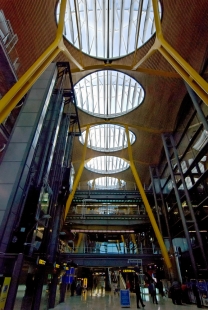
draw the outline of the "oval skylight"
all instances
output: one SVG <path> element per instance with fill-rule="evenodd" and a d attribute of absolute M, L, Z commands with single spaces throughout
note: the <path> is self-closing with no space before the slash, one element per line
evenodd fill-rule
<path fill-rule="evenodd" d="M 65 19 L 64 35 L 70 43 L 83 52 L 93 57 L 107 59 L 120 58 L 132 52 L 143 45 L 155 32 L 154 17 L 152 4 L 152 0 L 138 0 L 134 1 L 126 0 L 95 1 L 83 0 L 81 1 L 67 0 Z M 57 10 L 57 20 L 59 19 L 60 1 Z M 160 17 L 161 15 L 161 7 L 159 3 Z"/>
<path fill-rule="evenodd" d="M 111 174 L 120 172 L 125 170 L 129 168 L 129 165 L 127 161 L 115 156 L 100 156 L 93 158 L 90 160 L 85 164 L 85 168 L 96 173 L 107 174 Z"/>
<path fill-rule="evenodd" d="M 94 150 L 105 152 L 111 152 L 121 150 L 128 147 L 127 137 L 126 135 L 125 128 L 121 126 L 112 124 L 100 124 L 102 125 L 98 125 L 90 127 L 88 136 L 87 147 L 88 147 Z M 83 145 L 85 141 L 86 131 L 83 131 L 81 137 L 80 135 L 79 140 Z M 130 142 L 132 144 L 134 143 L 136 138 L 134 134 L 130 131 L 129 130 Z"/>
<path fill-rule="evenodd" d="M 93 179 L 89 181 L 88 180 L 88 185 L 93 188 L 96 189 L 116 189 L 123 188 L 125 186 L 126 182 L 117 178 L 111 177 L 101 177 L 99 178 Z"/>
<path fill-rule="evenodd" d="M 135 109 L 143 102 L 144 96 L 144 91 L 140 84 L 135 80 L 129 76 L 121 72 L 109 70 L 103 70 L 90 74 L 82 79 L 76 84 L 75 89 L 77 100 L 77 105 L 80 109 L 89 114 L 99 117 L 108 118 L 117 117 L 125 114 Z"/>

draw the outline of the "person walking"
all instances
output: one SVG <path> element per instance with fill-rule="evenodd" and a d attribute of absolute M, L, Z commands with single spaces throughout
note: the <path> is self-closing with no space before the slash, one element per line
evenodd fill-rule
<path fill-rule="evenodd" d="M 141 297 L 141 294 L 139 282 L 137 282 L 135 287 L 136 299 L 137 305 L 137 309 L 141 308 L 139 306 L 139 302 L 140 302 L 142 307 L 144 308 L 145 306 Z"/>
<path fill-rule="evenodd" d="M 149 288 L 150 293 L 152 298 L 153 304 L 155 303 L 158 304 L 156 296 L 156 285 L 154 281 L 151 281 Z"/>

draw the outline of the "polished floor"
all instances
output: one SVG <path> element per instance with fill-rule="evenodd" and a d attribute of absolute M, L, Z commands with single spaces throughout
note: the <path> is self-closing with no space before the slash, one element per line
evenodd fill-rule
<path fill-rule="evenodd" d="M 92 292 L 88 292 L 79 296 L 75 296 L 71 297 L 68 291 L 66 295 L 65 302 L 58 305 L 53 309 L 58 310 L 86 310 L 84 309 L 91 310 L 115 310 L 122 309 L 120 302 L 120 298 L 119 294 L 115 295 L 111 293 Z M 195 304 L 189 305 L 185 305 L 181 306 L 172 304 L 171 299 L 166 297 L 162 298 L 158 295 L 158 304 L 153 304 L 150 296 L 146 294 L 142 297 L 145 305 L 145 310 L 154 310 L 152 309 L 159 310 L 178 310 L 185 307 L 190 309 L 188 310 L 193 310 L 197 308 Z M 130 308 L 132 309 L 137 309 L 136 302 L 136 296 L 134 293 L 130 293 L 130 301 L 131 299 Z"/>

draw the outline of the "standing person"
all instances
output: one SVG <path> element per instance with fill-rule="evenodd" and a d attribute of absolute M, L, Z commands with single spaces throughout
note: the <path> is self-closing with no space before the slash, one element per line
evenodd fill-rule
<path fill-rule="evenodd" d="M 158 288 L 159 292 L 159 293 L 163 298 L 165 296 L 163 288 L 163 284 L 161 280 L 159 279 L 156 286 Z"/>
<path fill-rule="evenodd" d="M 187 286 L 185 282 L 183 282 L 181 286 L 182 300 L 183 303 L 190 304 L 190 298 L 189 300 L 188 290 Z"/>
<path fill-rule="evenodd" d="M 82 288 L 79 282 L 76 288 L 76 293 L 79 297 L 80 296 L 82 292 Z"/>
<path fill-rule="evenodd" d="M 74 292 L 76 288 L 76 284 L 74 279 L 73 282 L 71 284 L 71 296 L 74 296 Z"/>
<path fill-rule="evenodd" d="M 195 297 L 197 306 L 198 308 L 202 308 L 201 301 L 198 289 L 195 283 L 193 284 L 192 285 L 192 290 Z"/>
<path fill-rule="evenodd" d="M 150 293 L 152 298 L 153 304 L 155 303 L 158 304 L 156 296 L 156 286 L 154 281 L 151 281 L 149 288 Z"/>
<path fill-rule="evenodd" d="M 172 293 L 171 296 L 173 304 L 182 305 L 181 298 L 181 285 L 179 281 L 176 280 L 178 279 L 174 279 L 173 283 L 172 281 L 171 292 Z"/>
<path fill-rule="evenodd" d="M 141 308 L 139 306 L 139 300 L 141 304 L 144 309 L 145 305 L 144 306 L 143 301 L 141 297 L 141 294 L 139 282 L 137 282 L 135 288 L 136 297 L 137 305 L 137 309 Z"/>
<path fill-rule="evenodd" d="M 130 282 L 128 280 L 126 284 L 126 289 L 130 290 L 131 288 Z"/>

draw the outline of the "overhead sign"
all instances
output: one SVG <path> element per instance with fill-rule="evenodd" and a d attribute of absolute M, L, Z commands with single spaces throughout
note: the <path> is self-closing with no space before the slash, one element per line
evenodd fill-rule
<path fill-rule="evenodd" d="M 139 265 L 140 264 L 141 266 L 142 262 L 142 259 L 128 259 L 127 263 L 128 262 L 130 264 L 135 264 Z"/>
<path fill-rule="evenodd" d="M 83 287 L 86 288 L 87 288 L 87 283 L 88 279 L 86 278 L 84 278 L 83 283 Z"/>

